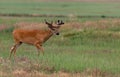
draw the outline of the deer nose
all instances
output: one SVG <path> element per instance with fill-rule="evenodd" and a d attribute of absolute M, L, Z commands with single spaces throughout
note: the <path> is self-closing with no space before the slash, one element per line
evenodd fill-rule
<path fill-rule="evenodd" d="M 56 35 L 59 35 L 59 33 L 56 33 Z"/>

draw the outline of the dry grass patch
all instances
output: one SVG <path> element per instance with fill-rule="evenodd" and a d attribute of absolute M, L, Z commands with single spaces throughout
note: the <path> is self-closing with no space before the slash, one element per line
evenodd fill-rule
<path fill-rule="evenodd" d="M 15 28 L 26 29 L 42 29 L 48 26 L 44 23 L 37 23 L 25 22 L 19 22 L 15 24 L 14 23 Z"/>
<path fill-rule="evenodd" d="M 59 72 L 53 71 L 51 74 L 51 71 L 46 69 L 48 71 L 46 72 L 42 71 L 44 70 L 40 71 L 42 69 L 40 68 L 39 68 L 41 64 L 35 63 L 31 61 L 27 58 L 17 58 L 13 66 L 11 63 L 12 61 L 5 59 L 4 60 L 1 56 L 0 61 L 0 65 L 1 65 L 0 67 L 3 69 L 0 69 L 0 77 L 9 77 L 7 76 L 11 77 L 9 76 L 16 77 L 119 77 L 120 75 L 116 75 L 111 73 L 104 72 L 96 68 L 97 69 L 86 69 L 85 71 L 81 72 L 72 73 L 63 71 L 57 71 Z M 30 63 L 32 63 L 30 67 L 26 68 L 25 67 L 30 65 Z M 37 68 L 38 69 L 34 69 L 36 66 Z M 6 66 L 6 68 L 2 68 L 4 67 Z M 33 68 L 31 68 L 31 67 L 35 67 Z M 29 69 L 31 70 L 28 70 Z"/>
<path fill-rule="evenodd" d="M 0 31 L 7 29 L 7 26 L 3 24 L 0 24 Z"/>

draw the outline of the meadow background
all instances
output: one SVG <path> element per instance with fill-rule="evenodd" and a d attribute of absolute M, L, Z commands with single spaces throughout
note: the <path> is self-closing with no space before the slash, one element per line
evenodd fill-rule
<path fill-rule="evenodd" d="M 48 0 L 44 1 L 38 0 L 23 0 L 19 1 L 15 0 L 1 0 L 0 3 L 0 77 L 35 77 L 70 77 L 119 77 L 120 75 L 120 40 L 120 4 L 118 0 L 110 1 L 109 2 L 106 0 L 102 1 L 98 0 L 90 0 L 86 1 L 82 0 L 71 1 L 65 0 L 65 2 L 59 1 L 60 0 L 54 1 L 56 0 L 50 1 Z M 44 24 L 44 19 L 46 19 L 50 22 L 53 21 L 62 20 L 66 23 L 61 27 L 60 32 L 60 36 L 54 36 L 52 37 L 43 45 L 45 54 L 43 57 L 43 55 L 37 56 L 37 49 L 34 47 L 30 45 L 24 44 L 19 47 L 16 54 L 16 60 L 12 59 L 8 59 L 10 51 L 10 48 L 14 43 L 12 35 L 12 31 L 16 28 L 20 28 L 41 29 L 47 28 L 45 22 Z"/>

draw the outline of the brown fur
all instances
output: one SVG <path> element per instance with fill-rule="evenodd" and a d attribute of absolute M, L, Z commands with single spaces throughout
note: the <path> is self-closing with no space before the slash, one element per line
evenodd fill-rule
<path fill-rule="evenodd" d="M 41 30 L 23 30 L 19 29 L 21 30 L 17 29 L 19 30 L 14 30 L 13 32 L 13 36 L 16 43 L 21 42 L 34 45 L 38 42 L 40 42 L 41 46 L 43 42 L 44 43 L 48 38 L 49 40 L 50 36 L 51 36 L 54 34 L 49 30 L 45 30 L 47 31 Z"/>
<path fill-rule="evenodd" d="M 38 50 L 38 56 L 39 54 L 40 49 L 44 55 L 43 47 L 42 49 L 42 44 L 48 40 L 54 33 L 57 35 L 59 35 L 58 30 L 60 27 L 60 25 L 65 24 L 61 21 L 62 22 L 58 21 L 57 25 L 59 26 L 53 26 L 53 24 L 51 23 L 49 23 L 46 21 L 47 26 L 48 24 L 49 30 L 31 30 L 19 29 L 15 29 L 13 32 L 13 36 L 15 43 L 16 44 L 12 46 L 10 52 L 11 52 L 9 58 L 11 58 L 12 53 L 14 53 L 14 57 L 15 57 L 16 49 L 23 43 L 31 44 L 32 45 L 36 46 L 36 47 Z"/>

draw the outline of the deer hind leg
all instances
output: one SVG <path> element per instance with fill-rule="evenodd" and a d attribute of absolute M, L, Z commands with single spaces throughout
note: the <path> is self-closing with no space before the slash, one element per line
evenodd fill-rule
<path fill-rule="evenodd" d="M 44 56 L 44 50 L 42 46 L 43 45 L 37 44 L 35 45 L 38 50 L 38 57 L 40 54 L 40 49 L 42 52 Z"/>
<path fill-rule="evenodd" d="M 23 42 L 18 42 L 20 43 L 17 43 L 11 47 L 10 51 L 10 55 L 9 57 L 10 59 L 12 55 L 14 52 L 14 57 L 15 59 L 15 54 L 17 49 L 22 43 Z"/>

